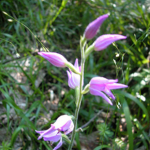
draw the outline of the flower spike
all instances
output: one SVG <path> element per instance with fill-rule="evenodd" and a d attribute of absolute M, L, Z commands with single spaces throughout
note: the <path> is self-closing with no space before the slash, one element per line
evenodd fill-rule
<path fill-rule="evenodd" d="M 102 24 L 105 20 L 107 17 L 108 19 L 108 16 L 110 15 L 107 14 L 103 15 L 99 17 L 95 20 L 90 23 L 87 27 L 84 34 L 85 38 L 89 40 L 93 38 L 97 33 L 98 30 Z"/>
<path fill-rule="evenodd" d="M 118 82 L 118 79 L 112 80 L 114 79 L 107 79 L 103 77 L 95 77 L 91 79 L 89 89 L 91 94 L 97 96 L 99 96 L 103 98 L 111 105 L 113 105 L 110 99 L 106 96 L 107 95 L 113 99 L 115 99 L 115 97 L 111 91 L 113 89 L 127 88 L 128 86 L 123 84 L 117 83 L 115 82 Z M 106 93 L 106 95 L 105 94 L 103 93 Z"/>

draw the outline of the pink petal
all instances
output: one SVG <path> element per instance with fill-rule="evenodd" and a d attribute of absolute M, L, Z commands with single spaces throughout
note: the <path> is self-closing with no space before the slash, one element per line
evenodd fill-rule
<path fill-rule="evenodd" d="M 60 140 L 62 136 L 61 137 L 61 133 L 56 134 L 55 136 L 49 137 L 44 137 L 44 141 L 47 141 L 56 142 Z"/>
<path fill-rule="evenodd" d="M 80 75 L 76 74 L 72 72 L 72 76 L 70 82 L 72 82 L 73 88 L 73 89 L 80 85 Z"/>
<path fill-rule="evenodd" d="M 71 117 L 67 115 L 63 115 L 58 118 L 57 119 L 55 123 L 54 122 L 55 129 L 59 129 L 63 127 L 65 125 L 66 125 L 67 122 L 70 122 L 71 118 Z"/>
<path fill-rule="evenodd" d="M 81 73 L 81 66 L 79 66 L 79 70 Z"/>
<path fill-rule="evenodd" d="M 43 132 L 40 131 L 41 133 L 39 137 L 38 136 L 38 140 L 42 138 L 43 137 L 50 137 L 54 136 L 59 132 L 57 130 L 52 127 L 47 130 Z"/>
<path fill-rule="evenodd" d="M 74 89 L 78 86 L 80 85 L 80 75 L 76 74 L 70 70 L 69 69 L 70 72 L 67 71 L 68 77 L 68 84 L 70 88 Z M 78 60 L 77 58 L 74 65 L 77 70 L 80 71 L 79 68 L 78 64 Z"/>
<path fill-rule="evenodd" d="M 72 87 L 72 85 L 70 81 L 71 79 L 71 74 L 68 70 L 67 72 L 68 78 L 68 83 L 69 87 Z"/>
<path fill-rule="evenodd" d="M 107 84 L 107 88 L 111 90 L 112 89 L 118 89 L 123 88 L 127 88 L 129 86 L 122 84 L 118 83 L 114 83 L 112 84 Z"/>
<path fill-rule="evenodd" d="M 114 100 L 115 100 L 115 96 L 113 94 L 109 89 L 105 88 L 104 92 L 110 97 Z"/>
<path fill-rule="evenodd" d="M 78 59 L 76 59 L 75 62 L 74 67 L 75 65 L 75 68 L 79 70 L 78 61 Z"/>
<path fill-rule="evenodd" d="M 87 27 L 85 31 L 84 35 L 86 39 L 91 39 L 96 35 L 98 30 L 104 21 L 108 16 L 108 14 L 104 14 L 106 15 L 103 15 L 99 17 L 95 20 L 90 23 Z"/>
<path fill-rule="evenodd" d="M 71 70 L 70 72 L 67 72 L 68 76 L 68 84 L 70 88 L 74 89 L 76 86 L 76 82 L 74 80 L 74 76 L 73 78 L 74 74 Z"/>
<path fill-rule="evenodd" d="M 45 132 L 46 131 L 48 130 L 39 131 L 35 130 L 37 134 L 38 133 L 41 134 Z"/>
<path fill-rule="evenodd" d="M 114 83 L 118 82 L 118 79 L 110 79 L 109 78 L 108 83 Z"/>
<path fill-rule="evenodd" d="M 109 46 L 109 45 L 118 40 L 125 39 L 126 39 L 126 36 L 121 35 L 117 34 L 106 34 L 104 35 L 103 35 L 96 39 L 94 46 L 94 49 L 97 51 L 103 50 Z"/>
<path fill-rule="evenodd" d="M 39 52 L 37 53 L 46 59 L 52 64 L 57 67 L 66 67 L 65 64 L 67 61 L 65 57 L 58 53 L 52 52 Z"/>
<path fill-rule="evenodd" d="M 66 124 L 61 127 L 61 131 L 65 131 L 69 129 L 71 125 L 72 121 L 71 118 L 70 120 L 66 122 Z"/>
<path fill-rule="evenodd" d="M 90 87 L 89 90 L 90 88 L 90 93 L 93 95 L 102 97 L 104 99 L 111 105 L 113 105 L 110 99 L 103 93 L 97 90 Z"/>
<path fill-rule="evenodd" d="M 66 135 L 73 131 L 74 127 L 74 123 L 72 121 L 71 124 L 69 128 L 65 133 Z"/>
<path fill-rule="evenodd" d="M 106 86 L 106 84 L 90 84 L 90 87 L 97 90 L 102 91 L 104 91 Z"/>
<path fill-rule="evenodd" d="M 62 138 L 61 138 L 59 143 L 57 145 L 53 150 L 56 150 L 62 146 Z"/>
<path fill-rule="evenodd" d="M 95 85 L 101 84 L 105 84 L 109 82 L 109 80 L 103 77 L 95 77 L 91 79 L 90 84 L 97 84 Z"/>
<path fill-rule="evenodd" d="M 106 85 L 109 81 L 109 80 L 103 77 L 95 77 L 91 79 L 90 83 L 90 87 L 97 90 L 102 91 L 105 89 Z"/>
<path fill-rule="evenodd" d="M 67 70 L 68 80 L 71 78 L 71 73 L 68 71 Z"/>

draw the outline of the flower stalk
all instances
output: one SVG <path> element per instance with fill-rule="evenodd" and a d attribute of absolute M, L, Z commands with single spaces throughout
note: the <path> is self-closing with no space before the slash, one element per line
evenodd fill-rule
<path fill-rule="evenodd" d="M 90 45 L 86 50 L 85 53 L 85 57 L 86 59 L 89 55 L 94 49 L 94 44 Z"/>
<path fill-rule="evenodd" d="M 75 96 L 79 99 L 76 100 L 76 106 L 75 115 L 74 124 L 74 128 L 72 133 L 71 142 L 69 146 L 68 150 L 71 150 L 73 145 L 73 142 L 74 140 L 77 127 L 78 114 L 79 114 L 80 107 L 83 95 L 82 93 L 84 78 L 84 72 L 85 58 L 84 49 L 86 42 L 85 40 L 83 43 L 82 38 L 82 36 L 80 42 L 81 56 L 81 68 L 80 83 L 79 92 L 79 96 Z"/>
<path fill-rule="evenodd" d="M 81 74 L 70 62 L 66 62 L 65 65 L 75 73 L 81 75 Z"/>

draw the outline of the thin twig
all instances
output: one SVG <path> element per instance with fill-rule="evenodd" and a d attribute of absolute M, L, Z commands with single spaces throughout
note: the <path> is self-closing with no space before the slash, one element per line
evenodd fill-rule
<path fill-rule="evenodd" d="M 97 118 L 103 110 L 104 109 L 101 110 L 92 118 L 85 124 L 80 127 L 76 130 L 76 132 L 80 131 L 84 130 L 82 129 L 86 127 Z"/>

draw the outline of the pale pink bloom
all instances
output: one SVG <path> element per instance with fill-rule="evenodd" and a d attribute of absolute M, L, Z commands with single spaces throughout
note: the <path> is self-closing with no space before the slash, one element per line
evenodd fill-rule
<path fill-rule="evenodd" d="M 95 77 L 93 78 L 92 78 L 90 82 L 90 86 L 89 89 L 91 94 L 96 96 L 100 96 L 106 100 L 110 105 L 113 105 L 111 101 L 106 95 L 107 95 L 113 99 L 115 99 L 115 97 L 111 91 L 113 89 L 127 88 L 128 86 L 123 84 L 117 83 L 118 81 L 118 79 L 107 79 L 103 77 Z"/>
<path fill-rule="evenodd" d="M 96 40 L 94 43 L 94 50 L 96 51 L 100 51 L 105 49 L 111 44 L 116 41 L 123 39 L 126 39 L 126 36 L 121 35 L 117 34 L 104 34 L 106 35 L 102 35 L 98 38 Z"/>
<path fill-rule="evenodd" d="M 51 124 L 51 127 L 47 130 L 39 131 L 35 131 L 41 135 L 38 138 L 38 140 L 42 138 L 45 140 L 43 141 L 51 141 L 52 143 L 56 142 L 60 141 L 59 142 L 55 148 L 52 150 L 57 150 L 60 146 L 61 148 L 62 142 L 62 138 L 61 131 L 65 133 L 63 134 L 68 134 L 73 131 L 74 126 L 73 121 L 72 121 L 70 116 L 66 115 L 63 115 L 59 117 L 54 124 Z"/>
<path fill-rule="evenodd" d="M 90 23 L 87 27 L 84 34 L 85 38 L 89 40 L 90 39 L 91 39 L 97 34 L 98 30 L 102 24 L 105 20 L 107 17 L 108 19 L 108 16 L 110 15 L 106 14 L 104 15 L 103 15 L 99 17 L 95 20 Z"/>

